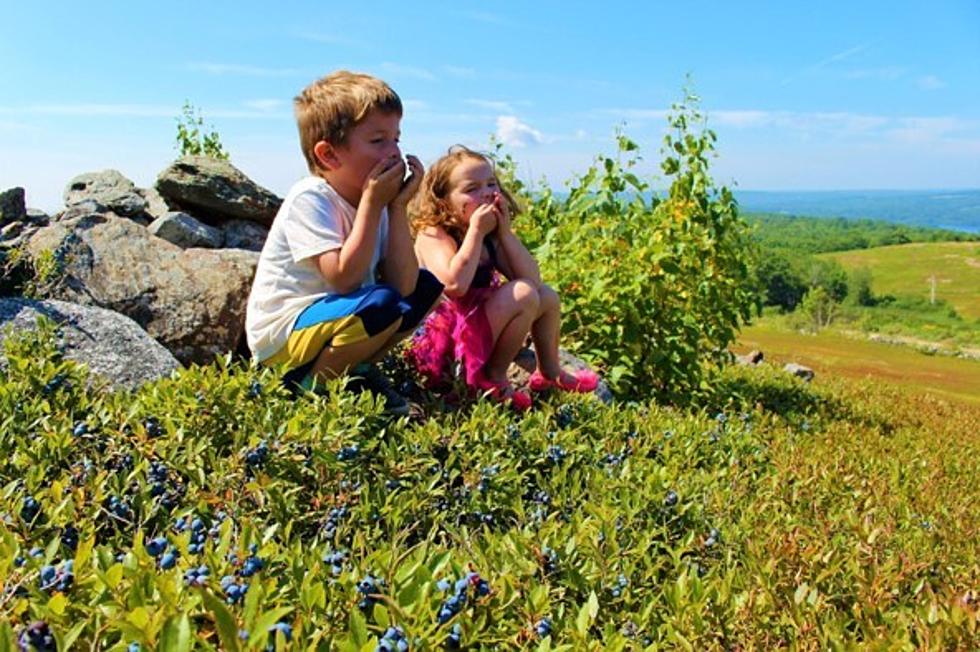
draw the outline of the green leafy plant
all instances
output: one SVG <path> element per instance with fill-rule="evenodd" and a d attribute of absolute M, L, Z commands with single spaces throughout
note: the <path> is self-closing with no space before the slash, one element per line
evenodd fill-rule
<path fill-rule="evenodd" d="M 711 367 L 724 360 L 740 325 L 757 309 L 757 294 L 750 268 L 752 245 L 730 189 L 716 187 L 709 174 L 709 160 L 714 153 L 715 133 L 706 128 L 695 96 L 689 94 L 668 119 L 672 130 L 665 138 L 662 169 L 670 183 L 665 197 L 656 197 L 634 170 L 640 159 L 637 144 L 620 132 L 617 136 L 618 156 L 601 158 L 573 184 L 566 199 L 560 201 L 549 191 L 524 197 L 528 214 L 516 223 L 542 267 L 545 280 L 555 284 L 563 303 L 563 338 L 568 345 L 602 366 L 609 382 L 621 396 L 634 396 L 650 387 L 664 400 L 684 401 L 705 388 Z"/>
<path fill-rule="evenodd" d="M 209 132 L 204 129 L 204 122 L 199 110 L 185 100 L 181 115 L 176 118 L 177 126 L 177 131 L 175 147 L 181 155 L 202 155 L 228 161 L 229 155 L 221 143 L 219 134 L 212 125 Z"/>

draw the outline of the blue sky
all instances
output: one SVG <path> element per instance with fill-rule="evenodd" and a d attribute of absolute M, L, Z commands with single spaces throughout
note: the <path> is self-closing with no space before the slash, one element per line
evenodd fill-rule
<path fill-rule="evenodd" d="M 0 189 L 24 185 L 30 206 L 56 211 L 66 182 L 77 173 L 114 167 L 144 187 L 174 158 L 175 117 L 188 99 L 218 131 L 236 166 L 281 196 L 305 171 L 291 112 L 291 98 L 310 81 L 339 67 L 368 72 L 388 80 L 407 107 L 402 124 L 404 149 L 430 162 L 454 142 L 485 148 L 492 133 L 505 143 L 529 179 L 547 178 L 554 186 L 585 170 L 596 154 L 611 152 L 616 125 L 641 144 L 646 173 L 656 175 L 667 110 L 680 96 L 688 73 L 720 141 L 713 169 L 717 181 L 752 190 L 980 188 L 980 2 L 588 2 L 189 2 L 38 2 L 7 3 L 0 49 Z"/>

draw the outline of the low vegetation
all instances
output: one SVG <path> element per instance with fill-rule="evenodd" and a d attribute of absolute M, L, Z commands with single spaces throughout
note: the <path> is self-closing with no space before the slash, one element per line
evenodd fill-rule
<path fill-rule="evenodd" d="M 980 586 L 980 516 L 975 508 L 980 458 L 979 411 L 878 388 L 830 384 L 815 389 L 774 371 L 728 369 L 700 411 L 681 411 L 649 402 L 605 406 L 595 400 L 554 397 L 520 420 L 486 401 L 422 422 L 385 422 L 370 399 L 338 391 L 292 399 L 269 375 L 228 363 L 190 369 L 132 394 L 96 391 L 82 369 L 57 357 L 48 328 L 38 334 L 11 339 L 0 381 L 0 478 L 1 644 L 52 637 L 51 649 L 80 645 L 102 649 L 381 649 L 484 648 L 590 649 L 778 647 L 839 648 L 867 644 L 914 648 L 973 648 L 979 644 L 977 590 Z"/>

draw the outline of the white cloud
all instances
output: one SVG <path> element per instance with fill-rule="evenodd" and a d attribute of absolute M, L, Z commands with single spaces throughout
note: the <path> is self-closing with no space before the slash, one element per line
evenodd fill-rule
<path fill-rule="evenodd" d="M 498 116 L 496 136 L 504 145 L 517 148 L 523 148 L 530 144 L 539 144 L 544 142 L 544 137 L 541 132 L 522 122 L 516 116 L 510 115 Z"/>
<path fill-rule="evenodd" d="M 423 68 L 403 65 L 390 62 L 383 62 L 381 67 L 387 74 L 404 77 L 409 77 L 426 81 L 437 81 L 437 77 L 433 73 L 428 70 Z"/>
<path fill-rule="evenodd" d="M 921 90 L 936 90 L 946 87 L 946 83 L 941 79 L 933 75 L 928 75 L 918 78 L 916 83 Z"/>
<path fill-rule="evenodd" d="M 280 77 L 297 76 L 303 72 L 295 68 L 275 68 L 255 66 L 244 64 L 205 62 L 192 62 L 187 64 L 189 69 L 215 75 L 231 75 L 261 77 Z"/>

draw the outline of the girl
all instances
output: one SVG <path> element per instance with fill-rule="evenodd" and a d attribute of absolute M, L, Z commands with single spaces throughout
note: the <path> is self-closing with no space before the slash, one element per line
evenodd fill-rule
<path fill-rule="evenodd" d="M 413 224 L 416 231 L 415 250 L 421 266 L 433 273 L 444 285 L 445 300 L 433 312 L 413 340 L 410 355 L 420 372 L 433 384 L 450 376 L 454 362 L 460 363 L 460 373 L 467 384 L 523 410 L 531 406 L 530 396 L 511 387 L 506 373 L 530 331 L 537 355 L 537 367 L 527 383 L 532 391 L 541 391 L 556 387 L 567 391 L 588 392 L 595 390 L 599 379 L 595 373 L 584 369 L 573 374 L 560 367 L 558 353 L 560 307 L 558 294 L 541 280 L 538 265 L 511 228 L 511 218 L 519 209 L 511 195 L 499 183 L 492 163 L 486 156 L 456 145 L 427 172 L 417 198 Z"/>

